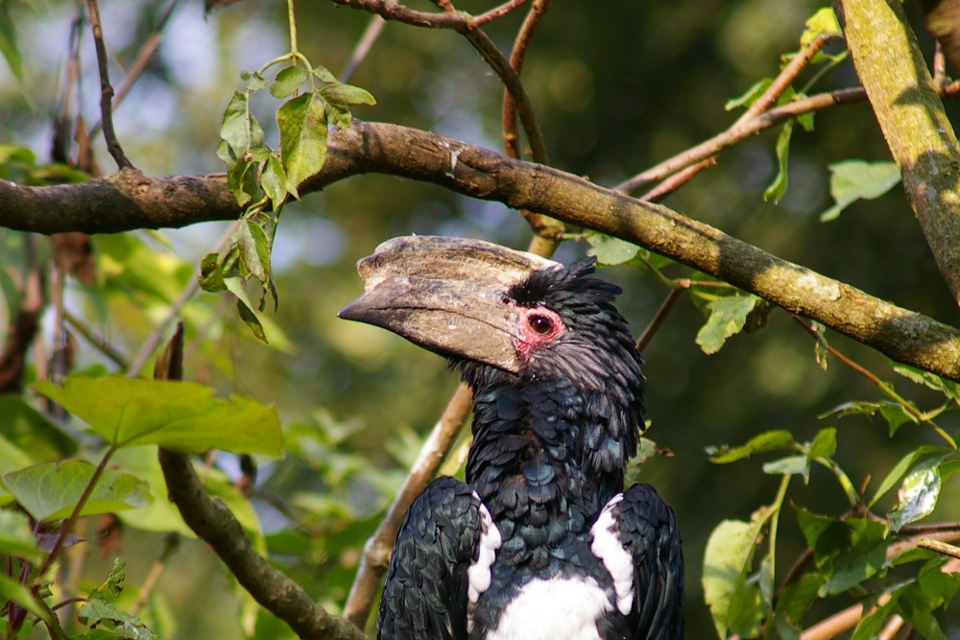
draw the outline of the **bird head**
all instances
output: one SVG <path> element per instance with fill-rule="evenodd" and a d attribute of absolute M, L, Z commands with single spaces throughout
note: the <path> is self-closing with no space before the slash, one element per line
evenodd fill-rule
<path fill-rule="evenodd" d="M 626 322 L 612 304 L 622 289 L 591 275 L 595 270 L 593 257 L 568 266 L 527 253 L 476 240 L 425 236 L 407 236 L 387 241 L 357 265 L 366 290 L 340 311 L 339 317 L 383 327 L 425 348 L 449 358 L 475 390 L 478 386 L 554 381 L 581 394 L 583 401 L 605 420 L 614 437 L 625 439 L 627 456 L 634 452 L 643 410 L 642 360 Z"/>

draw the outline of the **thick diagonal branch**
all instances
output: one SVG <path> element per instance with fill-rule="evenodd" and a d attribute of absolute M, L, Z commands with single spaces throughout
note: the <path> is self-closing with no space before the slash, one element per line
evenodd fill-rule
<path fill-rule="evenodd" d="M 559 170 L 504 157 L 500 154 L 424 131 L 392 125 L 355 122 L 350 129 L 332 131 L 324 170 L 301 185 L 301 193 L 316 191 L 329 184 L 362 173 L 383 173 L 436 184 L 452 191 L 480 199 L 500 201 L 513 208 L 529 210 L 630 241 L 719 278 L 795 313 L 816 320 L 901 362 L 960 381 L 960 331 L 915 312 L 898 307 L 843 283 L 782 259 L 660 205 L 646 203 Z M 40 188 L 23 187 L 0 181 L 0 225 L 20 230 L 47 233 L 67 231 L 114 232 L 146 227 L 181 226 L 207 220 L 234 218 L 240 213 L 221 176 L 153 181 L 127 170 L 113 177 L 74 185 Z"/>
<path fill-rule="evenodd" d="M 955 300 L 960 304 L 960 147 L 901 4 L 898 0 L 834 0 L 834 7 L 841 21 L 853 62 L 891 152 L 901 171 L 904 190 L 936 260 L 942 275 Z"/>

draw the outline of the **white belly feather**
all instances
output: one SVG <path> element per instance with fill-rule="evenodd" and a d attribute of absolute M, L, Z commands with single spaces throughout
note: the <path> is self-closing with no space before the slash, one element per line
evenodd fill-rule
<path fill-rule="evenodd" d="M 518 596 L 509 605 L 500 617 L 497 628 L 487 635 L 487 640 L 600 640 L 596 624 L 601 615 L 613 608 L 603 590 L 592 577 L 545 580 L 536 579 L 525 585 Z"/>

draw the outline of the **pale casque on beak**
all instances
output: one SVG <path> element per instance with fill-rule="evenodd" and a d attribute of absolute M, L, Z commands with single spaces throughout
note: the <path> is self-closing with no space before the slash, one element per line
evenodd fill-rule
<path fill-rule="evenodd" d="M 483 362 L 516 374 L 521 364 L 515 346 L 518 329 L 519 315 L 508 295 L 512 288 L 524 282 L 534 271 L 560 267 L 559 263 L 528 253 L 514 250 L 483 241 L 434 236 L 404 236 L 380 244 L 375 253 L 358 262 L 358 271 L 364 283 L 364 293 L 344 307 L 337 315 L 341 318 L 363 322 L 387 329 L 425 348 L 445 356 L 455 356 Z"/>

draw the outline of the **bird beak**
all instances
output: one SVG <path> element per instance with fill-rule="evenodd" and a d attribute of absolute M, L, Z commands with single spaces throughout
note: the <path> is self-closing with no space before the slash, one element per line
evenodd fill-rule
<path fill-rule="evenodd" d="M 382 327 L 436 353 L 479 361 L 517 374 L 520 364 L 514 343 L 517 336 L 519 314 L 508 298 L 508 292 L 536 270 L 559 267 L 556 262 L 531 254 L 509 249 L 483 241 L 433 236 L 407 236 L 390 240 L 380 245 L 374 254 L 358 262 L 358 271 L 364 282 L 365 292 L 342 309 L 337 316 Z"/>

